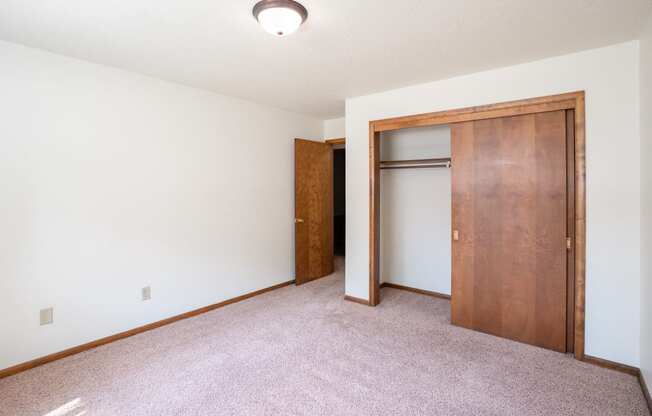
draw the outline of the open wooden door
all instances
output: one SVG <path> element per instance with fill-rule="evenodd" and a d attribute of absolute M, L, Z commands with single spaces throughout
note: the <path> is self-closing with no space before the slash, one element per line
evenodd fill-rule
<path fill-rule="evenodd" d="M 453 255 L 452 306 L 452 324 L 562 352 L 566 351 L 567 289 L 567 131 L 565 110 L 466 122 L 452 124 Z"/>
<path fill-rule="evenodd" d="M 333 241 L 333 161 L 332 146 L 329 144 L 300 139 L 295 139 L 295 277 L 297 285 L 331 274 L 334 270 Z"/>

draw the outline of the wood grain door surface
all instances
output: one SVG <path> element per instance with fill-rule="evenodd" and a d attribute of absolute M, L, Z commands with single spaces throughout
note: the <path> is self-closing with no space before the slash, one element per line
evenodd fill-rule
<path fill-rule="evenodd" d="M 297 285 L 331 274 L 334 270 L 333 243 L 333 158 L 331 145 L 323 143 L 300 139 L 295 139 L 295 277 Z"/>
<path fill-rule="evenodd" d="M 452 324 L 563 352 L 566 348 L 567 273 L 566 268 L 567 207 L 566 192 L 566 116 L 564 111 L 533 114 L 452 124 L 452 187 L 453 191 L 452 294 Z"/>

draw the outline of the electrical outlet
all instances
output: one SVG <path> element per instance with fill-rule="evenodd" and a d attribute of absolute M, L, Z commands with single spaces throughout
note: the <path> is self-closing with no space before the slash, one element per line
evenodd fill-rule
<path fill-rule="evenodd" d="M 146 301 L 151 299 L 151 288 L 152 287 L 148 286 L 141 289 L 141 296 L 143 301 Z"/>
<path fill-rule="evenodd" d="M 53 322 L 53 309 L 52 307 L 40 310 L 40 326 L 45 325 L 52 324 Z"/>

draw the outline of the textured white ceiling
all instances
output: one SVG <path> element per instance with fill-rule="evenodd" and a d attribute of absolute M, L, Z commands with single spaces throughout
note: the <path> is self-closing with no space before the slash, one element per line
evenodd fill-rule
<path fill-rule="evenodd" d="M 345 98 L 611 44 L 636 38 L 652 8 L 652 0 L 302 0 L 310 15 L 304 26 L 292 36 L 278 39 L 264 32 L 251 15 L 254 0 L 1 0 L 0 5 L 0 39 L 19 43 L 94 62 L 122 68 L 185 84 L 325 118 L 343 115 Z"/>

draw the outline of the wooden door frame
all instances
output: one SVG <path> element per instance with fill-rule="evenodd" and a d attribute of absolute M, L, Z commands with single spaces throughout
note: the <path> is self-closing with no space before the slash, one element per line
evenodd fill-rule
<path fill-rule="evenodd" d="M 341 145 L 345 145 L 346 141 L 346 138 L 342 137 L 343 138 L 337 138 L 327 139 L 324 141 L 326 144 L 330 144 L 332 146 Z"/>
<path fill-rule="evenodd" d="M 575 239 L 574 244 L 575 266 L 574 339 L 574 357 L 580 360 L 584 359 L 585 335 L 585 281 L 586 259 L 586 187 L 585 176 L 586 172 L 585 153 L 585 91 L 579 91 L 562 94 L 437 112 L 369 121 L 369 201 L 370 205 L 369 216 L 370 231 L 369 238 L 369 306 L 376 306 L 380 301 L 379 263 L 380 259 L 380 132 L 409 128 L 430 126 L 546 112 L 564 110 L 574 110 L 575 178 L 574 186 L 575 196 Z"/>

